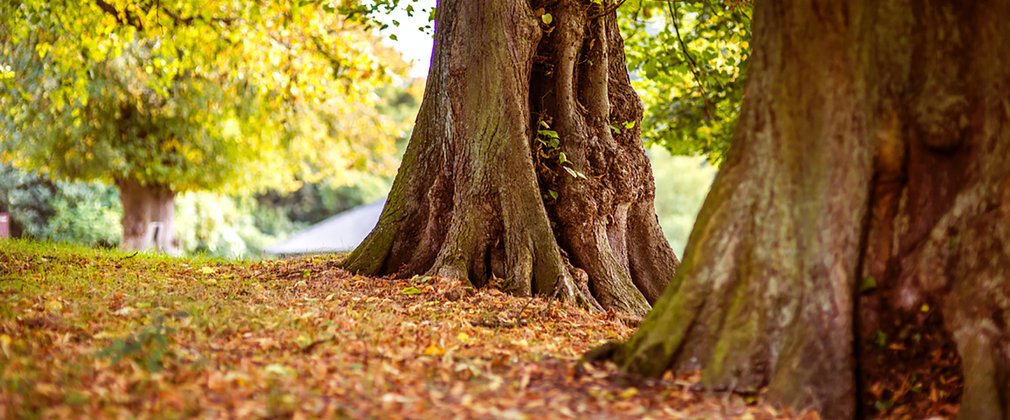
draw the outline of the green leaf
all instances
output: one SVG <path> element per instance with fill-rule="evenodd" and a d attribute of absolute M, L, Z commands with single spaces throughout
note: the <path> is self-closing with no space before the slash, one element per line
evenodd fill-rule
<path fill-rule="evenodd" d="M 548 189 L 548 193 L 552 199 L 557 200 L 557 199 L 559 195 L 556 191 Z"/>
<path fill-rule="evenodd" d="M 876 346 L 881 348 L 885 347 L 887 343 L 887 334 L 880 330 L 878 330 L 874 333 L 873 342 Z"/>
<path fill-rule="evenodd" d="M 408 286 L 402 290 L 402 293 L 406 295 L 418 295 L 423 293 L 421 290 L 414 286 Z"/>
<path fill-rule="evenodd" d="M 570 160 L 568 160 L 566 154 L 563 152 L 559 152 L 559 154 L 558 159 L 560 164 L 564 164 L 570 162 Z"/>
<path fill-rule="evenodd" d="M 567 166 L 562 166 L 563 169 L 570 175 L 575 178 L 588 179 L 586 175 L 579 171 Z"/>
<path fill-rule="evenodd" d="M 878 411 L 883 412 L 887 411 L 893 406 L 894 402 L 889 400 L 879 400 L 875 401 L 874 406 Z"/>
<path fill-rule="evenodd" d="M 636 123 L 635 121 L 629 121 L 625 122 L 623 127 L 626 129 L 630 129 L 635 127 Z"/>
<path fill-rule="evenodd" d="M 548 130 L 544 129 L 546 130 L 538 130 L 538 135 L 544 136 L 550 138 L 559 138 L 559 134 L 556 131 L 552 130 Z"/>
<path fill-rule="evenodd" d="M 868 292 L 877 288 L 877 282 L 873 276 L 868 276 L 863 279 L 860 288 L 860 293 Z"/>
<path fill-rule="evenodd" d="M 541 20 L 542 20 L 544 24 L 550 25 L 552 23 L 553 19 L 552 15 L 548 13 L 546 13 L 541 16 Z"/>
<path fill-rule="evenodd" d="M 425 276 L 415 275 L 409 280 L 413 283 L 419 285 L 424 284 L 431 280 L 433 276 L 423 275 Z"/>

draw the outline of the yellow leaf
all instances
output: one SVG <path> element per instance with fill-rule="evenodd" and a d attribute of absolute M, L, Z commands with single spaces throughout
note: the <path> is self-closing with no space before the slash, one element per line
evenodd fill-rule
<path fill-rule="evenodd" d="M 58 312 L 62 311 L 63 307 L 62 303 L 57 300 L 53 299 L 55 300 L 50 300 L 46 302 L 45 307 L 46 311 L 51 312 Z"/>
<path fill-rule="evenodd" d="M 200 273 L 207 275 L 215 273 L 217 271 L 212 267 L 205 266 L 200 269 Z"/>
<path fill-rule="evenodd" d="M 4 334 L 0 336 L 0 348 L 7 357 L 11 357 L 10 346 L 12 340 L 8 335 Z"/>
<path fill-rule="evenodd" d="M 292 376 L 294 373 L 293 369 L 279 364 L 270 364 L 265 367 L 264 370 L 267 373 L 285 377 Z"/>
<path fill-rule="evenodd" d="M 434 344 L 429 346 L 424 350 L 423 354 L 429 356 L 440 356 L 445 354 L 445 349 Z"/>
<path fill-rule="evenodd" d="M 460 332 L 457 336 L 458 337 L 456 338 L 465 343 L 469 343 L 471 338 L 468 334 L 464 332 Z"/>
<path fill-rule="evenodd" d="M 619 394 L 620 398 L 623 399 L 629 399 L 637 395 L 639 391 L 635 388 L 627 388 Z"/>

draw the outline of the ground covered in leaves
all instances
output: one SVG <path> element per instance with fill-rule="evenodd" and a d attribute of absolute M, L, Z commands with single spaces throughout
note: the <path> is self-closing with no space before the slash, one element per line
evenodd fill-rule
<path fill-rule="evenodd" d="M 945 331 L 939 311 L 935 311 L 935 305 L 924 304 L 919 308 L 909 313 L 894 310 L 881 312 L 880 327 L 870 339 L 862 343 L 861 359 L 865 382 L 862 396 L 863 412 L 883 418 L 921 418 L 934 417 L 951 418 L 957 414 L 964 384 L 960 358 L 953 340 Z"/>
<path fill-rule="evenodd" d="M 750 404 L 734 396 L 704 395 L 691 392 L 692 378 L 668 376 L 660 380 L 643 381 L 622 376 L 612 366 L 579 364 L 579 355 L 598 344 L 627 337 L 632 330 L 613 315 L 593 314 L 549 300 L 510 297 L 494 289 L 473 290 L 447 280 L 424 278 L 397 281 L 354 276 L 338 268 L 334 257 L 238 263 L 199 259 L 189 260 L 14 241 L 0 241 L 0 417 L 298 417 L 470 417 L 522 418 L 545 417 L 666 418 L 703 417 L 778 418 L 786 415 L 770 407 Z"/>

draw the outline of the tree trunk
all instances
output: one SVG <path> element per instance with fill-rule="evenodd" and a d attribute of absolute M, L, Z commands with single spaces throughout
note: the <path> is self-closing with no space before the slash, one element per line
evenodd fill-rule
<path fill-rule="evenodd" d="M 586 0 L 533 1 L 513 0 L 484 1 L 444 0 L 438 3 L 438 18 L 432 64 L 421 109 L 400 170 L 377 227 L 347 259 L 346 267 L 361 274 L 406 276 L 425 273 L 461 279 L 480 287 L 495 279 L 504 288 L 518 294 L 560 295 L 591 307 L 612 309 L 633 315 L 644 315 L 672 277 L 678 261 L 661 232 L 653 207 L 654 188 L 648 161 L 639 138 L 642 107 L 630 85 L 614 11 Z"/>
<path fill-rule="evenodd" d="M 123 236 L 120 247 L 125 249 L 136 250 L 149 250 L 153 249 L 172 254 L 177 253 L 178 249 L 174 234 L 174 192 L 164 187 L 145 185 L 133 180 L 120 180 L 115 183 L 119 189 L 123 212 Z"/>
<path fill-rule="evenodd" d="M 887 318 L 921 322 L 937 316 L 961 356 L 965 382 L 960 417 L 1010 419 L 1010 135 L 1010 33 L 1003 27 L 1010 15 L 1010 1 L 871 0 L 842 2 L 824 0 L 800 2 L 760 1 L 754 9 L 753 52 L 743 108 L 732 149 L 702 209 L 677 276 L 637 333 L 626 343 L 615 348 L 613 358 L 628 371 L 655 376 L 667 370 L 703 370 L 702 383 L 710 389 L 749 392 L 767 391 L 767 398 L 799 408 L 817 408 L 827 418 L 847 418 L 857 414 L 858 387 L 880 373 L 865 368 L 862 349 Z"/>

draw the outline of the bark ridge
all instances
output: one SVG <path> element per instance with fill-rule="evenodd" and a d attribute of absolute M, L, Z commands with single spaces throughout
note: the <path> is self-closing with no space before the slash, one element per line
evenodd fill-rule
<path fill-rule="evenodd" d="M 346 260 L 346 267 L 362 274 L 407 276 L 426 273 L 465 280 L 479 287 L 493 281 L 516 294 L 559 296 L 596 309 L 610 309 L 636 316 L 644 315 L 672 277 L 678 262 L 661 231 L 653 207 L 654 185 L 640 137 L 641 104 L 630 84 L 614 12 L 586 0 L 535 1 L 503 0 L 484 2 L 445 0 L 440 2 L 432 64 L 420 111 L 403 162 L 377 227 Z M 611 129 L 617 122 L 627 129 Z"/>
<path fill-rule="evenodd" d="M 828 418 L 848 418 L 857 414 L 859 360 L 855 351 L 877 327 L 880 313 L 937 310 L 962 359 L 965 381 L 960 417 L 1010 419 L 1010 168 L 1010 35 L 1000 23 L 1010 19 L 1010 4 L 1002 1 L 938 2 L 923 0 L 855 1 L 765 2 L 756 4 L 750 74 L 740 121 L 731 151 L 703 207 L 676 278 L 636 335 L 615 350 L 614 358 L 629 371 L 655 376 L 667 370 L 703 370 L 703 382 L 709 389 L 742 392 L 767 391 L 769 398 L 800 408 L 817 408 Z M 878 285 L 873 293 L 859 293 L 866 278 Z"/>

